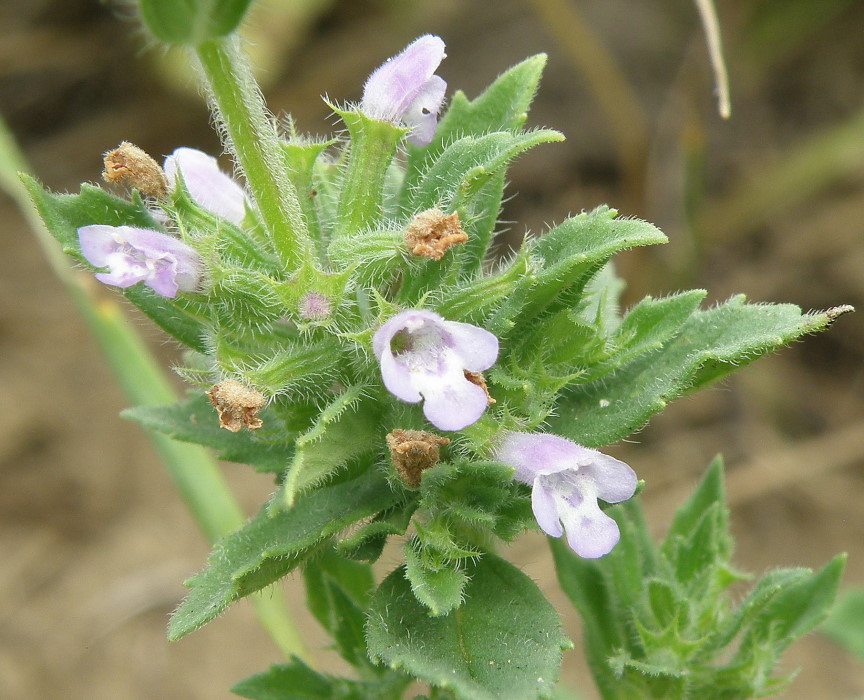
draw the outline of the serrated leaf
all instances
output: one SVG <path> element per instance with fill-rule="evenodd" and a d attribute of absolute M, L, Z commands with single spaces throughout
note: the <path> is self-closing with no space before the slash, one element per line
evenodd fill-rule
<path fill-rule="evenodd" d="M 463 600 L 463 592 L 468 581 L 468 577 L 459 562 L 447 561 L 433 568 L 429 567 L 422 554 L 422 544 L 413 539 L 405 543 L 403 550 L 405 558 L 405 575 L 411 584 L 411 588 L 416 598 L 429 609 L 429 614 L 436 617 L 446 614 L 459 607 Z"/>
<path fill-rule="evenodd" d="M 485 554 L 465 572 L 472 578 L 465 591 L 465 601 L 459 609 L 443 617 L 431 618 L 412 592 L 402 566 L 389 574 L 373 596 L 366 630 L 368 649 L 371 658 L 407 672 L 423 681 L 451 690 L 461 698 L 476 700 L 495 700 L 506 697 L 550 697 L 558 678 L 561 650 L 572 645 L 562 634 L 557 614 L 532 581 L 509 563 L 491 554 Z"/>
<path fill-rule="evenodd" d="M 267 504 L 243 527 L 220 541 L 209 556 L 207 567 L 187 582 L 192 590 L 169 621 L 168 636 L 170 640 L 178 639 L 211 620 L 220 613 L 232 602 L 274 582 L 294 568 L 310 554 L 316 546 L 350 524 L 393 506 L 398 498 L 389 487 L 384 476 L 371 468 L 358 476 L 346 474 L 321 488 L 300 495 L 291 510 L 280 510 L 271 516 Z"/>
<path fill-rule="evenodd" d="M 121 199 L 96 186 L 85 183 L 81 185 L 79 194 L 56 194 L 45 190 L 37 180 L 23 173 L 21 178 L 49 232 L 62 244 L 64 253 L 72 255 L 82 262 L 88 264 L 80 251 L 77 229 L 83 226 L 94 224 L 117 226 L 125 225 L 162 231 L 162 227 L 158 225 L 137 194 L 130 200 Z"/>
<path fill-rule="evenodd" d="M 342 555 L 352 559 L 374 563 L 379 557 L 389 534 L 404 535 L 418 504 L 417 500 L 413 500 L 401 503 L 393 508 L 380 513 L 372 520 L 359 526 L 356 531 L 345 537 L 338 540 L 337 549 Z"/>
<path fill-rule="evenodd" d="M 376 433 L 377 421 L 374 412 L 362 406 L 361 399 L 366 386 L 356 385 L 346 390 L 325 407 L 311 428 L 296 440 L 294 457 L 288 469 L 283 486 L 282 503 L 277 507 L 291 507 L 300 492 L 308 487 L 320 482 L 344 466 L 351 460 L 377 448 L 374 438 Z"/>
<path fill-rule="evenodd" d="M 459 139 L 448 145 L 441 154 L 422 175 L 406 200 L 406 213 L 412 213 L 435 207 L 448 211 L 462 207 L 481 191 L 482 187 L 517 155 L 538 144 L 563 140 L 561 134 L 552 130 L 536 130 L 520 134 L 513 134 L 509 132 L 495 132 L 476 137 L 468 136 Z"/>
<path fill-rule="evenodd" d="M 502 307 L 490 323 L 490 329 L 499 334 L 507 332 L 515 326 L 532 322 L 541 314 L 547 314 L 576 306 L 588 281 L 597 273 L 614 253 L 633 247 L 663 243 L 667 240 L 664 234 L 651 224 L 640 220 L 616 218 L 617 211 L 602 206 L 569 218 L 529 244 L 532 252 L 538 259 L 535 273 L 524 277 L 513 291 L 509 300 Z"/>
<path fill-rule="evenodd" d="M 236 433 L 220 428 L 217 413 L 205 394 L 194 394 L 184 401 L 164 406 L 139 406 L 124 410 L 121 415 L 141 423 L 147 428 L 164 434 L 177 440 L 199 444 L 216 449 L 218 458 L 223 460 L 250 464 L 260 471 L 279 473 L 285 469 L 293 452 L 292 444 L 286 443 L 280 419 L 271 411 L 266 408 L 259 413 L 264 425 L 256 432 L 245 430 Z"/>
<path fill-rule="evenodd" d="M 820 570 L 805 578 L 794 581 L 786 586 L 766 604 L 754 619 L 742 642 L 742 649 L 746 649 L 751 645 L 757 645 L 763 641 L 771 641 L 777 654 L 787 647 L 790 643 L 810 630 L 825 619 L 834 601 L 847 556 L 842 554 L 836 556 Z"/>
<path fill-rule="evenodd" d="M 554 416 L 549 419 L 550 430 L 588 446 L 600 446 L 616 441 L 637 429 L 671 400 L 717 376 L 720 371 L 728 372 L 805 334 L 823 329 L 833 321 L 829 313 L 804 314 L 794 305 L 745 304 L 744 296 L 736 296 L 721 306 L 692 314 L 674 340 L 658 351 L 641 356 L 612 375 L 592 383 L 573 386 L 565 391 Z"/>

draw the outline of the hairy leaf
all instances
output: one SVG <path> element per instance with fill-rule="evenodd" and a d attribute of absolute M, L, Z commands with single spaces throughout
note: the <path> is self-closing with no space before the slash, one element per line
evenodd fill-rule
<path fill-rule="evenodd" d="M 478 700 L 495 700 L 506 697 L 550 697 L 558 677 L 561 650 L 572 645 L 562 634 L 557 614 L 531 580 L 507 562 L 491 554 L 486 554 L 466 569 L 471 579 L 465 590 L 465 603 L 447 616 L 432 618 L 416 599 L 401 567 L 387 577 L 373 596 L 367 628 L 367 643 L 370 657 L 434 685 L 453 690 L 457 697 Z"/>

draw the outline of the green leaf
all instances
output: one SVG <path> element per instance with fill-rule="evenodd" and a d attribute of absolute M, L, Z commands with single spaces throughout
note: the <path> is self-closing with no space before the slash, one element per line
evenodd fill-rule
<path fill-rule="evenodd" d="M 700 483 L 683 504 L 677 508 L 661 548 L 662 554 L 671 557 L 673 547 L 678 540 L 689 537 L 707 510 L 715 504 L 719 504 L 725 514 L 726 512 L 724 477 L 724 465 L 722 457 L 718 455 L 712 461 Z"/>
<path fill-rule="evenodd" d="M 847 556 L 841 554 L 836 556 L 820 570 L 805 578 L 797 580 L 786 586 L 765 605 L 753 621 L 742 642 L 741 647 L 745 651 L 764 642 L 772 643 L 776 654 L 782 651 L 794 640 L 808 632 L 825 619 L 834 601 Z"/>
<path fill-rule="evenodd" d="M 330 700 L 335 697 L 333 680 L 316 672 L 294 656 L 292 664 L 272 665 L 268 670 L 249 677 L 233 685 L 230 692 L 251 700 L 310 700 L 318 698 L 322 700 Z"/>
<path fill-rule="evenodd" d="M 199 444 L 216 449 L 219 459 L 253 465 L 257 470 L 278 473 L 284 471 L 293 451 L 291 444 L 286 442 L 282 422 L 272 411 L 266 408 L 259 413 L 264 425 L 257 431 L 242 430 L 236 433 L 220 428 L 216 410 L 205 395 L 196 393 L 184 401 L 164 406 L 139 406 L 124 410 L 121 415 L 141 423 L 147 428 L 164 434 L 177 440 Z"/>
<path fill-rule="evenodd" d="M 137 0 L 143 22 L 158 40 L 168 44 L 180 44 L 197 45 L 205 40 L 223 36 L 235 30 L 242 20 L 252 0 Z"/>
<path fill-rule="evenodd" d="M 389 487 L 383 475 L 371 468 L 358 476 L 345 473 L 326 486 L 300 495 L 291 510 L 278 510 L 271 516 L 267 504 L 243 527 L 220 541 L 209 556 L 207 568 L 187 581 L 192 590 L 171 618 L 168 630 L 169 640 L 176 640 L 211 620 L 220 613 L 232 602 L 272 583 L 293 569 L 311 553 L 315 547 L 348 525 L 393 506 L 398 498 Z"/>
<path fill-rule="evenodd" d="M 440 157 L 446 146 L 455 140 L 467 135 L 480 136 L 493 131 L 514 131 L 522 127 L 527 117 L 527 112 L 538 86 L 547 58 L 545 54 L 539 54 L 524 60 L 501 75 L 478 97 L 471 102 L 462 91 L 457 91 L 451 99 L 447 111 L 440 120 L 431 143 L 421 148 L 409 148 L 409 159 L 403 191 L 407 196 L 416 185 L 420 174 Z"/>
<path fill-rule="evenodd" d="M 374 681 L 353 681 L 315 672 L 294 656 L 291 664 L 273 665 L 266 671 L 254 675 L 234 685 L 230 690 L 234 693 L 250 700 L 372 700 L 398 700 L 411 679 L 403 675 L 390 673 Z"/>
<path fill-rule="evenodd" d="M 523 278 L 490 323 L 490 330 L 498 334 L 503 334 L 515 327 L 534 322 L 540 314 L 548 314 L 577 305 L 590 278 L 597 273 L 614 253 L 632 247 L 663 243 L 667 240 L 664 234 L 652 225 L 640 220 L 616 218 L 617 211 L 601 206 L 591 211 L 569 218 L 529 244 L 538 261 L 536 272 Z"/>
<path fill-rule="evenodd" d="M 417 600 L 427 607 L 431 615 L 436 617 L 447 614 L 460 606 L 463 601 L 464 590 L 469 578 L 458 561 L 448 560 L 435 562 L 433 567 L 428 560 L 432 557 L 423 549 L 423 543 L 416 537 L 406 542 L 403 551 L 406 560 L 405 575 L 411 584 L 411 588 Z"/>
<path fill-rule="evenodd" d="M 373 597 L 366 629 L 368 649 L 371 658 L 407 672 L 423 681 L 451 690 L 461 698 L 480 700 L 507 698 L 550 697 L 557 681 L 562 649 L 572 646 L 562 633 L 557 614 L 532 581 L 509 563 L 491 554 L 485 554 L 466 569 L 471 579 L 465 590 L 465 602 L 460 608 L 443 617 L 432 618 L 416 599 L 405 576 L 404 566 L 394 570 L 383 582 Z"/>
<path fill-rule="evenodd" d="M 828 617 L 819 629 L 848 650 L 858 656 L 864 657 L 864 588 L 860 587 L 842 592 Z"/>
<path fill-rule="evenodd" d="M 89 264 L 80 252 L 77 229 L 83 226 L 94 224 L 148 228 L 161 231 L 162 227 L 155 221 L 136 192 L 131 201 L 118 198 L 98 187 L 85 183 L 81 185 L 80 194 L 56 194 L 45 190 L 37 180 L 23 173 L 21 179 L 31 196 L 38 212 L 49 231 L 62 244 L 64 253 L 70 254 L 85 264 Z"/>
<path fill-rule="evenodd" d="M 326 548 L 318 555 L 307 560 L 303 571 L 309 609 L 335 642 L 336 648 L 340 655 L 353 666 L 369 668 L 370 664 L 366 655 L 364 634 L 365 612 L 374 584 L 370 565 L 344 559 L 331 548 Z"/>
<path fill-rule="evenodd" d="M 312 427 L 296 440 L 294 457 L 288 469 L 283 487 L 282 502 L 278 507 L 290 507 L 302 490 L 322 481 L 344 466 L 351 460 L 373 450 L 379 449 L 375 440 L 377 432 L 377 418 L 374 411 L 362 404 L 361 398 L 366 386 L 354 385 L 342 393 L 323 409 Z"/>
<path fill-rule="evenodd" d="M 482 189 L 485 184 L 505 167 L 509 161 L 519 154 L 538 144 L 563 140 L 561 133 L 551 130 L 536 130 L 520 134 L 513 134 L 509 132 L 495 132 L 480 136 L 466 136 L 450 143 L 421 176 L 406 199 L 405 211 L 409 214 L 436 207 L 449 212 L 466 206 Z"/>
<path fill-rule="evenodd" d="M 562 590 L 579 613 L 584 627 L 583 637 L 587 662 L 603 698 L 625 700 L 625 696 L 621 695 L 621 686 L 608 661 L 618 649 L 623 648 L 631 633 L 624 628 L 625 619 L 619 612 L 619 602 L 615 599 L 612 587 L 604 575 L 599 561 L 579 558 L 561 538 L 547 538 L 554 558 L 557 577 Z"/>
<path fill-rule="evenodd" d="M 571 386 L 564 394 L 550 423 L 550 430 L 589 446 L 600 446 L 616 441 L 642 426 L 650 416 L 663 409 L 669 401 L 761 356 L 805 334 L 823 329 L 833 321 L 832 313 L 804 314 L 794 305 L 745 304 L 744 296 L 736 296 L 721 306 L 705 311 L 698 311 L 691 316 L 674 339 L 658 351 L 648 353 L 627 364 L 613 375 L 588 384 Z"/>
<path fill-rule="evenodd" d="M 352 559 L 374 563 L 380 556 L 389 534 L 404 535 L 418 504 L 417 500 L 413 500 L 397 504 L 394 508 L 381 512 L 371 521 L 361 525 L 347 537 L 340 539 L 337 543 L 337 550 L 344 556 Z"/>

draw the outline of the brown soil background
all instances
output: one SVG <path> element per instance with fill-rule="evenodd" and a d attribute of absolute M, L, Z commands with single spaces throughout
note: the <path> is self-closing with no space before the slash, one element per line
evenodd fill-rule
<path fill-rule="evenodd" d="M 859 1 L 827 0 L 804 22 L 765 23 L 781 2 L 749 0 L 724 1 L 721 16 L 733 87 L 733 119 L 724 123 L 716 114 L 703 37 L 692 3 L 620 0 L 399 3 L 319 0 L 301 5 L 274 1 L 249 23 L 273 111 L 292 111 L 303 131 L 326 133 L 335 122 L 317 96 L 356 100 L 367 72 L 421 32 L 439 33 L 449 45 L 442 72 L 451 86 L 474 96 L 499 72 L 532 52 L 549 52 L 549 68 L 528 124 L 558 128 L 568 136 L 566 144 L 543 146 L 523 157 L 511 171 L 513 197 L 504 214 L 515 237 L 602 202 L 658 224 L 671 238 L 667 247 L 619 255 L 620 270 L 629 281 L 626 303 L 692 286 L 709 288 L 711 303 L 743 291 L 753 301 L 789 301 L 811 310 L 864 302 L 864 41 L 864 7 Z M 183 596 L 182 579 L 200 567 L 208 550 L 137 426 L 116 417 L 124 402 L 92 341 L 11 201 L 0 194 L 0 300 L 0 698 L 11 699 L 132 700 L 230 698 L 229 684 L 280 659 L 245 603 L 177 644 L 164 641 L 167 616 Z M 777 566 L 819 566 L 839 550 L 850 554 L 844 586 L 864 584 L 864 371 L 864 329 L 857 315 L 752 366 L 713 389 L 675 403 L 638 435 L 610 449 L 630 462 L 647 482 L 644 501 L 657 534 L 715 452 L 726 455 L 738 564 L 757 573 Z M 195 87 L 157 50 L 150 51 L 128 5 L 100 5 L 94 0 L 4 0 L 0 5 L 0 107 L 39 176 L 51 189 L 74 191 L 81 181 L 98 181 L 102 153 L 125 138 L 158 155 L 184 145 L 220 151 Z M 864 665 L 816 633 L 791 647 L 782 669 L 804 668 L 786 698 L 845 700 L 864 694 Z M 556 588 L 548 557 L 539 539 L 528 535 L 506 552 L 540 582 L 564 615 L 567 632 L 578 639 L 578 623 Z M 610 82 L 592 92 L 604 56 L 577 33 L 582 28 L 615 59 L 618 77 L 641 106 L 641 116 L 611 96 Z M 231 463 L 224 470 L 250 513 L 271 487 L 267 479 Z M 285 589 L 314 648 L 325 642 L 303 608 L 300 583 L 288 580 Z M 567 652 L 564 678 L 591 698 L 590 683 L 576 653 Z M 138 325 L 168 367 L 177 349 L 143 320 Z M 576 66 L 569 51 L 585 48 L 591 60 Z M 576 8 L 584 22 L 547 13 Z M 337 669 L 330 652 L 321 651 L 319 663 Z M 398 559 L 394 552 L 381 561 L 382 573 Z"/>

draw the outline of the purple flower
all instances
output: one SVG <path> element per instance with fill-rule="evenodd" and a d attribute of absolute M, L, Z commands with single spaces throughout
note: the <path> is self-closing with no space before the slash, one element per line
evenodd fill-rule
<path fill-rule="evenodd" d="M 89 225 L 77 229 L 82 255 L 96 268 L 108 267 L 109 273 L 98 272 L 94 276 L 103 283 L 125 288 L 142 281 L 160 295 L 173 298 L 179 290 L 194 291 L 200 283 L 202 262 L 198 253 L 187 244 L 167 234 L 152 230 L 127 226 Z"/>
<path fill-rule="evenodd" d="M 365 83 L 360 109 L 367 116 L 396 123 L 401 122 L 410 128 L 408 140 L 413 144 L 420 146 L 428 144 L 432 139 L 437 123 L 437 118 L 446 90 L 446 82 L 434 73 L 445 56 L 445 44 L 439 36 L 425 35 L 415 40 L 399 54 L 389 59 L 372 73 Z"/>
<path fill-rule="evenodd" d="M 239 226 L 245 218 L 246 196 L 240 185 L 229 176 L 220 170 L 216 159 L 199 150 L 183 147 L 175 150 L 172 155 L 166 158 L 163 167 L 169 186 L 172 190 L 176 185 L 178 168 L 188 192 L 194 202 L 203 208 Z"/>
<path fill-rule="evenodd" d="M 566 531 L 568 544 L 580 556 L 587 558 L 598 558 L 608 553 L 619 540 L 619 528 L 615 521 L 600 510 L 597 498 L 612 504 L 626 500 L 634 494 L 637 481 L 636 473 L 625 463 L 592 449 L 584 447 L 562 437 L 550 434 L 508 432 L 495 450 L 494 459 L 515 467 L 514 478 L 532 486 L 532 506 L 535 517 L 541 529 L 549 535 L 559 537 Z"/>
<path fill-rule="evenodd" d="M 387 389 L 400 399 L 414 404 L 424 398 L 423 412 L 429 421 L 441 430 L 458 430 L 475 422 L 482 414 L 488 403 L 486 390 L 466 378 L 465 371 L 480 372 L 490 367 L 497 360 L 498 340 L 494 335 L 483 329 L 466 323 L 448 321 L 432 311 L 413 309 L 397 313 L 378 329 L 373 338 L 373 349 L 381 365 L 382 378 Z"/>

